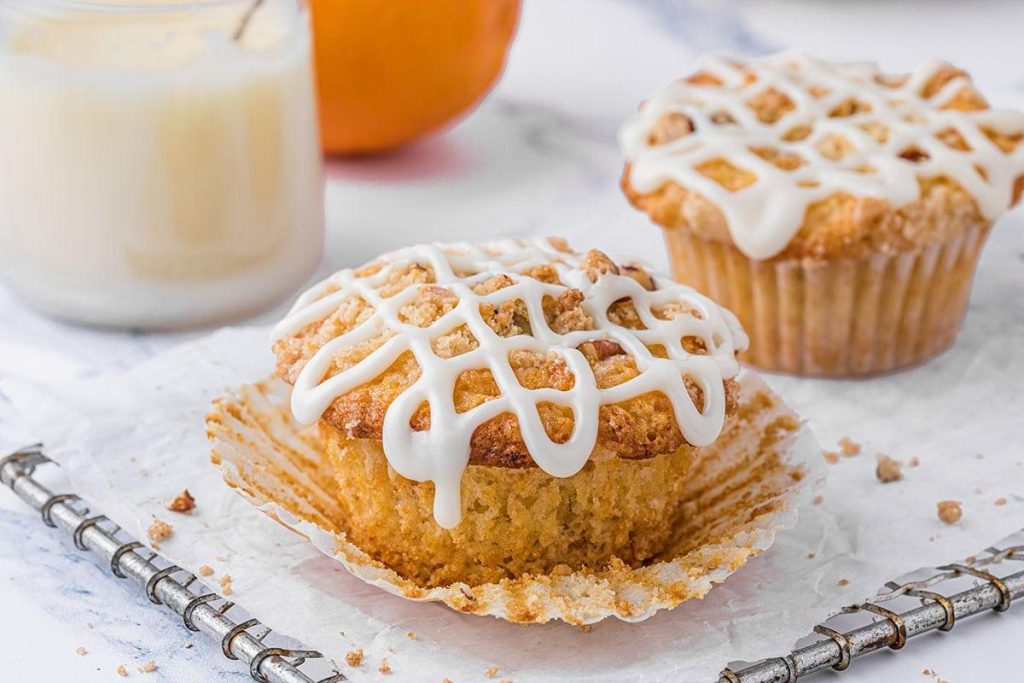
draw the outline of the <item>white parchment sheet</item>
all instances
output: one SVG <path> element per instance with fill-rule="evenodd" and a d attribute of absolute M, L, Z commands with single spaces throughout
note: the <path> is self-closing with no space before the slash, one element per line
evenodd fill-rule
<path fill-rule="evenodd" d="M 75 491 L 140 539 L 155 516 L 174 523 L 176 533 L 159 547 L 169 560 L 195 571 L 203 563 L 214 568 L 209 584 L 230 573 L 234 600 L 270 626 L 326 653 L 355 681 L 486 681 L 489 667 L 500 667 L 498 677 L 517 681 L 591 680 L 596 681 L 711 681 L 728 661 L 781 654 L 825 616 L 876 591 L 885 581 L 907 571 L 971 555 L 1024 526 L 1024 418 L 1022 341 L 1006 334 L 1006 327 L 1024 330 L 1024 307 L 1018 302 L 1008 311 L 972 322 L 954 351 L 921 369 L 868 381 L 835 382 L 773 377 L 769 382 L 806 418 L 826 449 L 845 435 L 863 444 L 865 453 L 830 466 L 822 504 L 805 506 L 795 529 L 780 535 L 768 553 L 750 562 L 702 601 L 693 601 L 636 625 L 606 619 L 587 633 L 562 623 L 524 626 L 456 613 L 441 605 L 408 602 L 350 577 L 340 565 L 245 502 L 222 483 L 220 472 L 209 463 L 203 418 L 210 400 L 238 384 L 265 376 L 272 364 L 265 329 L 227 329 L 154 358 L 129 373 L 54 386 L 8 380 L 0 384 L 26 427 L 68 471 Z M 904 461 L 916 456 L 921 465 L 905 469 L 905 480 L 883 485 L 875 478 L 875 455 L 879 450 Z M 167 500 L 187 486 L 199 505 L 193 515 L 176 515 L 163 509 Z M 936 501 L 955 498 L 963 502 L 964 519 L 952 527 L 937 520 Z M 354 670 L 343 663 L 346 651 L 363 648 L 366 662 Z M 393 673 L 383 676 L 376 668 L 385 656 Z"/>

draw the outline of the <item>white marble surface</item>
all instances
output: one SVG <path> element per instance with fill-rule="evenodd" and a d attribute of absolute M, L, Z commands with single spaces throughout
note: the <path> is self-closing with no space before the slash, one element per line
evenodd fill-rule
<path fill-rule="evenodd" d="M 1009 1 L 824 2 L 789 0 L 777 2 L 529 0 L 505 78 L 492 97 L 471 117 L 448 134 L 400 154 L 377 160 L 330 164 L 327 270 L 363 261 L 383 249 L 425 239 L 479 238 L 499 234 L 565 234 L 577 244 L 640 255 L 664 265 L 659 233 L 627 205 L 616 188 L 621 161 L 615 145 L 615 130 L 647 92 L 690 69 L 697 54 L 711 49 L 755 53 L 791 46 L 836 59 L 873 58 L 892 68 L 904 68 L 925 57 L 942 56 L 968 68 L 997 105 L 1024 107 L 1024 3 Z M 11 493 L 0 493 L 0 680 L 116 681 L 115 666 L 126 663 L 133 679 L 177 681 L 248 680 L 241 667 L 222 658 L 216 647 L 182 627 L 42 524 Z M 23 375 L 53 378 L 88 375 L 124 368 L 197 333 L 154 335 L 86 330 L 39 317 L 20 305 L 0 286 L 0 376 Z M 884 653 L 857 662 L 840 680 L 928 681 L 921 671 L 927 666 L 952 683 L 988 680 L 1010 671 L 1015 659 L 1012 646 L 1024 637 L 1024 609 L 976 618 L 955 633 L 917 638 L 902 654 Z M 1024 252 L 1024 220 L 1019 209 L 998 227 L 1017 235 L 998 243 Z M 14 343 L 30 337 L 37 342 L 34 353 L 7 353 Z M 160 669 L 147 677 L 134 668 L 152 658 Z M 82 657 L 73 652 L 80 644 L 89 651 Z"/>

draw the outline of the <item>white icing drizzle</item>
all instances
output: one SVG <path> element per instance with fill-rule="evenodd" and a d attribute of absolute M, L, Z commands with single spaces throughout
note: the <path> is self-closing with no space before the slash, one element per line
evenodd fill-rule
<path fill-rule="evenodd" d="M 577 267 L 581 255 L 557 250 L 549 240 L 507 239 L 483 244 L 419 245 L 394 252 L 377 259 L 385 265 L 377 272 L 361 278 L 351 269 L 339 271 L 300 296 L 288 315 L 274 329 L 275 339 L 288 336 L 331 315 L 344 301 L 361 297 L 374 311 L 359 326 L 321 346 L 302 369 L 294 385 L 291 401 L 294 418 L 307 425 L 316 422 L 335 398 L 381 375 L 403 353 L 411 350 L 421 370 L 420 377 L 388 406 L 383 425 L 383 447 L 390 465 L 405 478 L 435 483 L 434 517 L 441 526 L 452 529 L 461 519 L 460 480 L 469 460 L 471 435 L 482 423 L 506 411 L 514 414 L 531 457 L 541 469 L 555 477 L 571 477 L 585 465 L 596 445 L 599 407 L 657 390 L 669 398 L 682 435 L 697 447 L 715 441 L 723 425 L 725 405 L 723 381 L 740 371 L 734 354 L 747 347 L 747 338 L 733 315 L 706 297 L 661 275 L 652 273 L 656 289 L 650 292 L 626 275 L 605 274 L 593 282 Z M 386 299 L 378 292 L 395 270 L 404 270 L 414 263 L 432 268 L 436 283 L 458 296 L 457 306 L 425 328 L 401 321 L 399 311 L 415 299 L 422 284 L 412 284 Z M 558 352 L 576 378 L 572 390 L 528 389 L 521 385 L 507 359 L 512 351 Z M 640 375 L 616 386 L 599 390 L 585 356 L 576 348 L 585 341 L 612 339 L 635 359 Z M 559 334 L 547 326 L 541 303 L 545 295 L 558 297 L 568 286 L 584 292 L 584 307 L 597 329 Z M 490 368 L 501 395 L 461 414 L 453 404 L 454 384 L 463 371 Z M 481 304 L 521 299 L 529 312 L 531 335 L 501 337 L 489 327 L 480 313 Z M 567 442 L 559 444 L 547 437 L 536 406 L 545 401 L 573 408 L 574 430 Z M 393 335 L 366 358 L 332 377 L 326 377 L 338 350 L 390 331 Z M 430 343 L 465 323 L 480 345 L 469 352 L 445 360 L 434 353 Z M 647 330 L 631 330 L 608 321 L 607 310 L 613 302 L 630 297 Z M 701 318 L 682 314 L 671 320 L 661 320 L 651 309 L 679 300 L 700 312 Z M 564 286 L 517 275 L 527 268 L 552 262 Z M 485 296 L 474 293 L 471 286 L 499 274 L 509 275 L 515 283 Z M 430 407 L 430 430 L 411 430 L 410 418 L 424 400 Z M 704 392 L 703 412 L 697 410 L 684 385 L 683 376 L 690 377 Z M 680 342 L 686 336 L 700 337 L 708 349 L 707 355 L 690 355 Z M 654 357 L 647 345 L 663 345 L 669 358 Z"/>
<path fill-rule="evenodd" d="M 980 212 L 990 221 L 1011 204 L 1014 179 L 1024 172 L 1024 143 L 1006 155 L 980 130 L 982 126 L 1010 135 L 1024 131 L 1024 114 L 1004 110 L 956 111 L 941 109 L 970 82 L 963 76 L 953 78 L 927 100 L 920 94 L 924 85 L 940 70 L 953 67 L 937 59 L 918 66 L 903 83 L 891 88 L 878 81 L 886 78 L 874 63 L 835 64 L 794 53 L 783 53 L 743 63 L 718 54 L 703 59 L 698 70 L 721 79 L 722 87 L 677 81 L 654 94 L 620 132 L 620 145 L 631 166 L 630 182 L 639 192 L 651 192 L 671 180 L 706 197 L 724 213 L 734 244 L 751 258 L 766 259 L 782 251 L 799 229 L 809 205 L 840 192 L 886 199 L 897 208 L 920 198 L 918 178 L 944 176 L 957 182 L 976 199 Z M 752 184 L 733 193 L 693 168 L 711 159 L 723 159 L 758 176 Z M 795 107 L 774 123 L 761 122 L 747 101 L 772 87 L 790 97 Z M 651 144 L 649 136 L 662 114 L 679 111 L 692 121 L 694 132 L 663 145 Z M 782 170 L 750 150 L 757 146 L 798 154 L 805 162 L 796 170 Z M 852 144 L 852 151 L 838 160 L 827 159 L 817 148 L 820 141 L 836 133 Z M 871 109 L 843 117 L 830 117 L 828 113 L 849 99 L 869 105 Z M 962 152 L 942 142 L 935 134 L 952 127 L 972 149 Z M 786 141 L 783 136 L 799 124 L 812 126 L 811 134 L 801 141 Z M 861 126 L 878 122 L 889 129 L 888 139 L 881 143 Z M 930 155 L 917 163 L 897 156 L 912 146 Z M 724 112 L 736 123 L 715 123 L 711 118 Z M 816 98 L 809 89 L 817 85 L 828 93 Z M 752 82 L 744 79 L 751 73 L 756 77 Z"/>

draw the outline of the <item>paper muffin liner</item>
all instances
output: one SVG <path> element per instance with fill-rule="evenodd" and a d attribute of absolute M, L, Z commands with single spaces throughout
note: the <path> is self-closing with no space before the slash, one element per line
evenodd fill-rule
<path fill-rule="evenodd" d="M 684 228 L 666 229 L 665 236 L 675 279 L 698 289 L 735 313 L 750 336 L 750 348 L 741 358 L 765 370 L 802 375 L 840 377 L 881 373 L 920 363 L 941 353 L 953 343 L 964 319 L 975 269 L 990 226 L 974 226 L 945 243 L 924 246 L 918 251 L 874 255 L 866 259 L 840 259 L 818 262 L 795 259 L 760 261 L 749 259 L 733 245 L 699 236 Z"/>
<path fill-rule="evenodd" d="M 754 373 L 744 372 L 739 379 L 742 388 L 739 417 L 704 453 L 692 474 L 678 536 L 657 560 L 636 569 L 614 561 L 604 569 L 566 570 L 475 585 L 457 583 L 442 587 L 423 588 L 380 563 L 346 538 L 337 484 L 321 450 L 319 427 L 300 427 L 292 421 L 289 408 L 290 386 L 276 377 L 242 387 L 215 402 L 207 418 L 207 431 L 213 445 L 212 461 L 221 468 L 225 482 L 266 513 L 311 541 L 319 550 L 338 561 L 353 575 L 390 593 L 417 601 L 439 601 L 463 613 L 494 616 L 516 623 L 542 623 L 556 618 L 581 626 L 612 616 L 631 622 L 642 621 L 659 611 L 702 596 L 752 558 L 770 548 L 777 533 L 795 524 L 799 506 L 811 500 L 812 490 L 824 482 L 825 468 L 817 442 L 793 412 Z"/>

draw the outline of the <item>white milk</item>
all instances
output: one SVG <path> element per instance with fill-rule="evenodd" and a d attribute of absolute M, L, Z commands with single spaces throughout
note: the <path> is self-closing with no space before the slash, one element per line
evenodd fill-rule
<path fill-rule="evenodd" d="M 106 1 L 98 8 L 54 0 L 6 0 L 0 7 L 0 274 L 31 304 L 57 316 L 100 325 L 155 327 L 193 325 L 254 311 L 284 298 L 309 275 L 322 255 L 323 193 L 307 17 L 297 2 L 267 0 L 257 8 L 240 39 L 233 38 L 252 0 L 210 0 L 172 7 L 149 0 L 147 7 Z"/>

